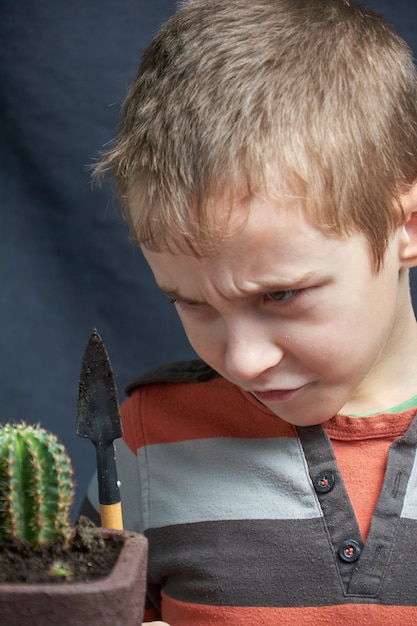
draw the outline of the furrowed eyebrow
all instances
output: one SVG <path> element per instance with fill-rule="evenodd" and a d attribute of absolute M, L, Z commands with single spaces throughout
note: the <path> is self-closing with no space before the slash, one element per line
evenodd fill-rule
<path fill-rule="evenodd" d="M 292 278 L 294 279 L 271 281 L 264 281 L 260 280 L 257 286 L 256 291 L 261 290 L 264 292 L 273 291 L 282 291 L 291 290 L 303 287 L 307 283 L 318 276 L 315 271 L 310 271 L 300 276 Z"/>
<path fill-rule="evenodd" d="M 314 271 L 310 271 L 302 275 L 288 281 L 278 280 L 276 282 L 260 280 L 253 289 L 248 289 L 245 293 L 249 296 L 261 293 L 268 293 L 291 290 L 301 288 L 317 277 L 317 273 Z M 187 302 L 197 302 L 197 301 L 181 294 L 178 290 L 157 284 L 157 286 L 162 293 L 171 299 Z"/>

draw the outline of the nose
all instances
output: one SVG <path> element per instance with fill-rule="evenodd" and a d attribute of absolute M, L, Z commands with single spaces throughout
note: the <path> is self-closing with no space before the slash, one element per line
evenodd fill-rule
<path fill-rule="evenodd" d="M 228 378 L 243 383 L 257 378 L 270 369 L 279 364 L 284 355 L 284 350 L 280 344 L 279 340 L 268 326 L 265 327 L 259 324 L 247 324 L 240 322 L 227 329 L 227 334 L 224 363 Z"/>

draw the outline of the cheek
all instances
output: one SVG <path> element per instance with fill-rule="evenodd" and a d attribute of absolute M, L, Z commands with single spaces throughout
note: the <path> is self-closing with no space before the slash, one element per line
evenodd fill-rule
<path fill-rule="evenodd" d="M 308 369 L 316 373 L 324 382 L 331 384 L 356 386 L 368 373 L 372 368 L 385 344 L 387 337 L 387 327 L 383 324 L 379 329 L 375 327 L 375 319 L 372 320 L 373 325 L 359 320 L 339 319 L 338 323 L 330 324 L 317 328 L 315 334 L 307 333 L 298 336 L 297 345 L 293 345 L 292 357 Z"/>
<path fill-rule="evenodd" d="M 314 372 L 328 379 L 339 378 L 354 369 L 360 368 L 363 361 L 367 362 L 373 359 L 377 347 L 366 342 L 372 335 L 368 332 L 364 334 L 357 324 L 351 323 L 348 319 L 344 320 L 339 318 L 338 322 L 331 320 L 325 323 L 307 328 L 299 328 L 297 332 L 288 335 L 286 347 L 287 362 L 293 360 Z M 372 352 L 372 357 L 368 354 Z"/>

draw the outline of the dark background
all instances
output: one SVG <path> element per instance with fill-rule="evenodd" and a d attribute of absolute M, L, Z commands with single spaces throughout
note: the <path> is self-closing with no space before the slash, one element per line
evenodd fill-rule
<path fill-rule="evenodd" d="M 154 287 L 152 278 L 137 248 L 131 242 L 111 186 L 99 190 L 91 186 L 88 168 L 98 153 L 115 135 L 121 102 L 136 73 L 141 54 L 160 24 L 174 11 L 176 2 L 165 0 L 0 0 L 0 268 L 1 290 L 0 327 L 0 421 L 19 420 L 38 422 L 55 432 L 66 445 L 74 463 L 77 491 L 74 516 L 96 462 L 93 444 L 75 435 L 79 372 L 84 349 L 93 326 L 97 327 L 106 345 L 115 371 L 120 401 L 126 384 L 140 373 L 163 362 L 192 357 L 174 311 Z M 417 2 L 371 0 L 367 5 L 384 13 L 413 49 L 417 52 Z"/>

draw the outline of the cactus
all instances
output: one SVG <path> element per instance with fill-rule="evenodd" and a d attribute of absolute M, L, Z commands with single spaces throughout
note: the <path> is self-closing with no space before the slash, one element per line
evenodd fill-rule
<path fill-rule="evenodd" d="M 73 498 L 72 469 L 70 460 L 63 445 L 59 443 L 55 436 L 41 427 L 24 424 L 8 424 L 0 425 L 0 544 L 11 537 L 27 540 L 36 545 L 61 537 L 66 540 L 70 537 L 71 529 L 69 514 Z"/>

